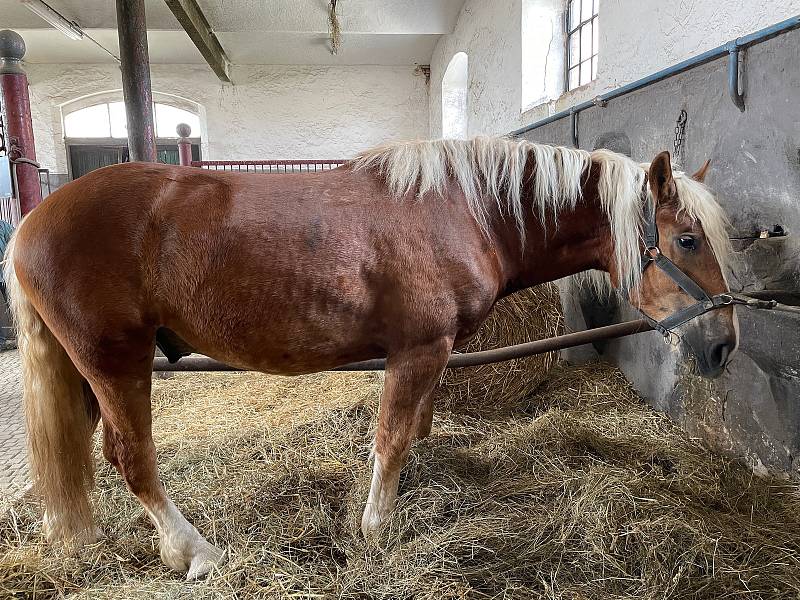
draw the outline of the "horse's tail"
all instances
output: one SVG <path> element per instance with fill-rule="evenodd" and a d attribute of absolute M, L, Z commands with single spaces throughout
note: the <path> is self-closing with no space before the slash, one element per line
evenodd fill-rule
<path fill-rule="evenodd" d="M 16 240 L 16 234 L 10 241 L 6 250 L 3 272 L 11 310 L 17 332 L 18 344 L 23 370 L 23 393 L 27 425 L 29 459 L 34 486 L 43 499 L 45 508 L 44 527 L 48 539 L 62 541 L 68 544 L 90 540 L 94 533 L 94 529 L 88 495 L 93 482 L 93 465 L 91 438 L 95 423 L 84 391 L 85 381 L 59 342 L 44 322 L 18 281 L 14 263 Z"/>

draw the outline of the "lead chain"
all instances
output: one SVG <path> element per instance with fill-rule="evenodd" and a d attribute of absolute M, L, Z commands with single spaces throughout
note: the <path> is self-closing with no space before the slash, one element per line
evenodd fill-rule
<path fill-rule="evenodd" d="M 688 116 L 686 110 L 682 109 L 676 122 L 675 133 L 673 158 L 679 165 L 682 161 L 678 158 L 682 155 L 682 147 L 685 135 L 685 129 Z"/>

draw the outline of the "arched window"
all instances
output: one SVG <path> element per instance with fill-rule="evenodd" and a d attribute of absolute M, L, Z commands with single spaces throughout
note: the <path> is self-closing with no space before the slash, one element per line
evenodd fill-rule
<path fill-rule="evenodd" d="M 64 115 L 64 135 L 68 138 L 127 138 L 127 126 L 124 102 L 111 102 L 86 107 Z M 155 134 L 157 138 L 177 138 L 176 128 L 179 123 L 185 123 L 190 126 L 194 135 L 199 135 L 200 129 L 200 124 L 198 115 L 183 109 L 165 104 L 154 103 L 154 116 Z"/>
<path fill-rule="evenodd" d="M 468 55 L 462 51 L 453 56 L 444 74 L 442 82 L 442 138 L 466 138 L 468 134 Z"/>
<path fill-rule="evenodd" d="M 78 100 L 64 107 L 63 126 L 70 175 L 74 179 L 100 167 L 129 161 L 126 114 L 124 102 L 118 101 L 91 103 L 92 98 Z M 154 102 L 154 122 L 158 161 L 170 164 L 179 164 L 176 129 L 178 124 L 185 123 L 191 127 L 193 160 L 200 160 L 200 120 L 197 112 L 160 102 Z M 192 105 L 187 101 L 182 103 L 188 107 Z M 109 92 L 104 98 L 114 97 Z M 75 110 L 68 110 L 75 105 Z"/>

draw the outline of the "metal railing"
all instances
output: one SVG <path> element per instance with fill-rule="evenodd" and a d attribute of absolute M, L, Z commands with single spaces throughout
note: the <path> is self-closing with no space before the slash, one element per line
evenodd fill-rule
<path fill-rule="evenodd" d="M 5 221 L 15 227 L 18 225 L 21 218 L 20 204 L 18 198 L 14 196 L 8 197 L 0 197 L 0 221 Z"/>
<path fill-rule="evenodd" d="M 43 168 L 39 168 L 38 170 L 42 199 L 43 200 L 49 196 L 52 191 L 51 186 L 50 177 L 50 173 L 49 169 Z"/>
<path fill-rule="evenodd" d="M 251 172 L 273 174 L 317 172 L 335 169 L 345 163 L 347 159 L 329 159 L 313 160 L 300 159 L 296 160 L 246 160 L 242 161 L 210 160 L 192 161 L 191 166 L 208 170 L 242 172 Z"/>
<path fill-rule="evenodd" d="M 17 172 L 17 168 L 19 164 L 24 164 L 36 167 L 37 169 L 41 194 L 43 200 L 49 196 L 51 192 L 50 173 L 49 169 L 41 168 L 38 163 L 24 158 L 10 160 L 11 180 L 11 196 L 0 196 L 0 220 L 12 224 L 15 228 L 21 220 L 21 209 L 19 195 L 19 188 Z"/>

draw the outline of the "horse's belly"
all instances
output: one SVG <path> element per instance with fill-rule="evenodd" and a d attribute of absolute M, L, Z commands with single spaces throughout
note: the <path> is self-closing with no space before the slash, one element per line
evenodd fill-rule
<path fill-rule="evenodd" d="M 322 371 L 351 362 L 385 356 L 385 347 L 382 342 L 383 334 L 370 324 L 375 323 L 368 313 L 354 314 L 351 309 L 346 311 L 323 311 L 312 305 L 301 308 L 291 303 L 272 304 L 268 309 L 256 302 L 255 306 L 244 305 L 223 307 L 206 307 L 206 314 L 197 319 L 183 319 L 168 326 L 189 343 L 196 351 L 231 365 L 270 373 L 290 375 Z"/>

